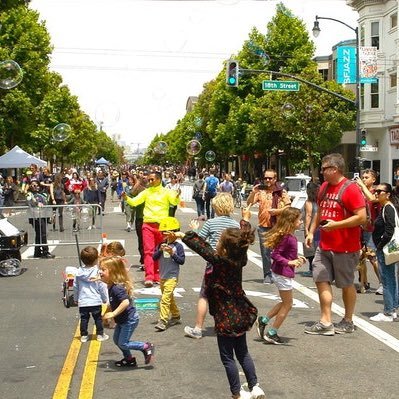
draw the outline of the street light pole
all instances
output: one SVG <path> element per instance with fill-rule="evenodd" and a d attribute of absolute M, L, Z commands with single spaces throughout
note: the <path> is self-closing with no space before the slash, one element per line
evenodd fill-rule
<path fill-rule="evenodd" d="M 314 26 L 312 30 L 314 37 L 318 37 L 320 33 L 319 21 L 321 19 L 334 21 L 346 26 L 350 29 L 355 32 L 356 38 L 356 90 L 355 94 L 356 98 L 355 100 L 356 114 L 356 147 L 355 151 L 357 163 L 356 166 L 358 172 L 360 168 L 360 104 L 360 54 L 360 49 L 359 34 L 358 27 L 354 28 L 351 26 L 340 20 L 334 18 L 315 16 Z"/>

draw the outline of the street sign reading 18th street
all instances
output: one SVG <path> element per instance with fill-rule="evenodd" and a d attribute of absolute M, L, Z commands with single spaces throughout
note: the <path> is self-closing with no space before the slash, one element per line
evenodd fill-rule
<path fill-rule="evenodd" d="M 264 80 L 262 83 L 262 88 L 263 90 L 288 91 L 299 91 L 300 86 L 299 82 L 293 81 L 284 81 L 268 80 Z"/>

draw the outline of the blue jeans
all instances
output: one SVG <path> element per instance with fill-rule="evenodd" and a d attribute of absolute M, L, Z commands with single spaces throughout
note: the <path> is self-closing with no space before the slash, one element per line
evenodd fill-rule
<path fill-rule="evenodd" d="M 260 247 L 263 269 L 263 275 L 264 279 L 267 275 L 271 275 L 271 249 L 265 247 L 264 244 L 265 241 L 264 234 L 265 233 L 271 229 L 271 227 L 268 227 L 258 226 L 258 231 Z"/>
<path fill-rule="evenodd" d="M 197 207 L 197 211 L 198 217 L 203 216 L 205 213 L 205 202 L 203 198 L 195 198 L 196 205 Z"/>
<path fill-rule="evenodd" d="M 139 321 L 139 317 L 137 311 L 132 318 L 125 323 L 121 324 L 117 324 L 114 331 L 113 340 L 114 342 L 121 350 L 125 359 L 131 356 L 131 350 L 143 351 L 145 343 L 138 341 L 129 341 L 132 335 L 138 325 Z"/>
<path fill-rule="evenodd" d="M 229 383 L 231 392 L 234 395 L 239 394 L 241 387 L 239 373 L 234 357 L 234 353 L 244 372 L 250 391 L 257 384 L 257 377 L 254 363 L 248 351 L 246 339 L 246 332 L 242 336 L 234 337 L 217 335 L 217 339 L 220 357 L 225 369 Z"/>
<path fill-rule="evenodd" d="M 385 314 L 392 314 L 398 306 L 398 292 L 396 274 L 396 264 L 386 265 L 384 255 L 382 250 L 377 250 L 377 256 L 379 267 L 380 276 L 383 287 L 384 311 Z"/>

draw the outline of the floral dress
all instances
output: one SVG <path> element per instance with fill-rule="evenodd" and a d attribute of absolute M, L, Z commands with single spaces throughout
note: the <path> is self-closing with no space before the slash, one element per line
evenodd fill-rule
<path fill-rule="evenodd" d="M 218 255 L 213 248 L 193 231 L 189 231 L 185 235 L 183 242 L 207 261 L 213 265 L 213 272 L 209 274 L 205 275 L 205 290 L 209 304 L 209 313 L 214 317 L 215 323 L 215 331 L 217 335 L 230 336 L 234 337 L 239 336 L 250 330 L 257 317 L 257 308 L 250 302 L 242 288 L 242 269 L 247 263 L 246 259 L 240 263 Z"/>

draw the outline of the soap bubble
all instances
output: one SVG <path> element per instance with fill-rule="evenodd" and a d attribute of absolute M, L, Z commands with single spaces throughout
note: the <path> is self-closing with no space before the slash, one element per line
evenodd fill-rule
<path fill-rule="evenodd" d="M 197 140 L 192 140 L 188 142 L 186 147 L 187 151 L 188 154 L 194 156 L 198 154 L 201 150 L 202 146 L 200 142 Z"/>
<path fill-rule="evenodd" d="M 199 128 L 200 126 L 201 128 L 202 124 L 203 121 L 201 117 L 198 116 L 194 118 L 194 123 L 195 127 Z"/>
<path fill-rule="evenodd" d="M 23 74 L 22 70 L 18 64 L 14 61 L 10 60 L 0 62 L 0 88 L 5 89 L 10 89 L 15 87 L 21 82 L 23 78 Z"/>
<path fill-rule="evenodd" d="M 202 138 L 203 137 L 201 132 L 196 132 L 195 135 L 194 134 L 196 140 L 201 140 Z"/>
<path fill-rule="evenodd" d="M 285 103 L 281 108 L 283 114 L 287 117 L 291 116 L 292 114 L 295 110 L 295 106 L 293 104 L 289 103 Z"/>
<path fill-rule="evenodd" d="M 216 156 L 215 152 L 211 150 L 210 150 L 205 153 L 205 159 L 209 162 L 213 162 L 215 160 Z"/>
<path fill-rule="evenodd" d="M 163 155 L 167 152 L 168 146 L 168 144 L 167 143 L 163 141 L 159 141 L 156 145 L 155 144 L 154 151 L 156 154 Z"/>
<path fill-rule="evenodd" d="M 53 129 L 53 133 L 52 137 L 53 141 L 57 142 L 61 142 L 67 140 L 72 130 L 72 129 L 69 124 L 63 123 L 58 123 Z"/>

